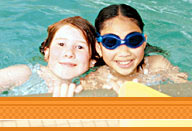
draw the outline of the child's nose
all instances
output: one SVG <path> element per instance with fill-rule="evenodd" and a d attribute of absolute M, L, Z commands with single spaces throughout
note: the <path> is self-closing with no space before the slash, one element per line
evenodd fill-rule
<path fill-rule="evenodd" d="M 75 53 L 74 53 L 73 49 L 70 48 L 63 51 L 63 57 L 68 58 L 74 58 L 75 57 Z"/>
<path fill-rule="evenodd" d="M 124 45 L 120 45 L 118 48 L 118 52 L 120 52 L 120 56 L 126 57 L 124 56 L 130 56 L 131 54 L 130 48 L 127 46 L 123 44 Z"/>

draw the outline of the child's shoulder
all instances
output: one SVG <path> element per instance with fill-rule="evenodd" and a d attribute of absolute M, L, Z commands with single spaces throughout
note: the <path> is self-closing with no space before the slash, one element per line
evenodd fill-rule
<path fill-rule="evenodd" d="M 166 58 L 164 56 L 160 55 L 151 55 L 153 56 L 148 56 L 146 57 L 149 61 L 154 62 L 158 62 L 163 60 L 163 62 Z"/>
<path fill-rule="evenodd" d="M 145 58 L 148 62 L 150 70 L 151 69 L 158 69 L 156 68 L 161 69 L 166 69 L 171 67 L 169 66 L 172 66 L 168 59 L 167 60 L 164 56 L 160 55 L 151 55 L 153 56 L 148 56 Z"/>

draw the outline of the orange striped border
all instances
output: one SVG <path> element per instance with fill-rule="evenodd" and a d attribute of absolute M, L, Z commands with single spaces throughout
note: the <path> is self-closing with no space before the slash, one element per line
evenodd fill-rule
<path fill-rule="evenodd" d="M 143 98 L 139 97 L 135 98 L 120 98 L 116 97 L 112 98 L 113 97 L 103 98 L 104 97 L 96 98 L 76 98 L 74 97 L 70 98 L 36 97 L 8 97 L 4 98 L 0 98 L 0 119 L 192 119 L 192 97 L 186 97 L 178 98 L 180 97 L 160 98 Z"/>

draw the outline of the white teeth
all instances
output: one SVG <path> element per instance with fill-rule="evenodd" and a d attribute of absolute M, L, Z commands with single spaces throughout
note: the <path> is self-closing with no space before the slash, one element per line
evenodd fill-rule
<path fill-rule="evenodd" d="M 125 65 L 130 63 L 132 61 L 123 61 L 125 62 L 120 62 L 118 63 L 123 65 L 124 64 Z"/>

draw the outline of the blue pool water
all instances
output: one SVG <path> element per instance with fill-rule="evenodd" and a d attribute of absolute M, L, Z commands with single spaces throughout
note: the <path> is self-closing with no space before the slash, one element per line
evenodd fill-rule
<path fill-rule="evenodd" d="M 180 67 L 183 72 L 188 72 L 189 76 L 189 80 L 192 80 L 192 11 L 192 0 L 151 0 L 149 1 L 139 0 L 73 0 L 25 0 L 27 1 L 20 0 L 0 0 L 0 68 L 2 68 L 15 64 L 39 63 L 44 64 L 38 48 L 42 41 L 46 38 L 47 34 L 46 30 L 47 30 L 48 25 L 52 24 L 57 21 L 70 16 L 74 16 L 79 15 L 85 18 L 94 24 L 94 20 L 98 14 L 99 10 L 106 6 L 111 4 L 115 4 L 124 3 L 129 4 L 137 9 L 140 13 L 145 22 L 145 26 L 144 30 L 148 37 L 148 42 L 152 44 L 160 47 L 169 52 L 169 56 L 168 58 L 171 62 L 171 63 Z"/>

